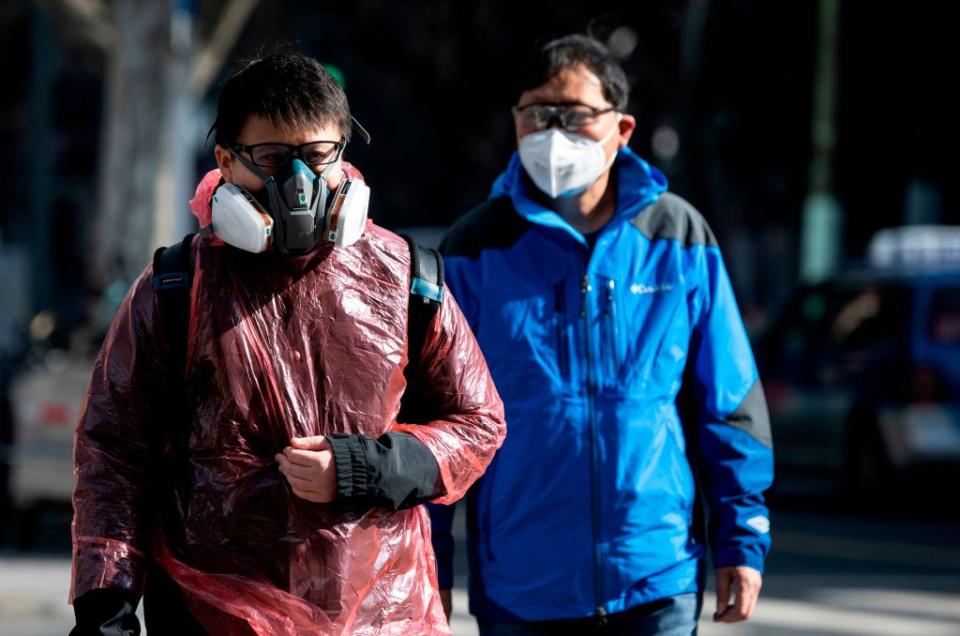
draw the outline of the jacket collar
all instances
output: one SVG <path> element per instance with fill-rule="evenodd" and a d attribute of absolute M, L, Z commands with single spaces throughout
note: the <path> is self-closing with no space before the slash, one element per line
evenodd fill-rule
<path fill-rule="evenodd" d="M 667 180 L 661 171 L 647 163 L 625 146 L 619 150 L 612 169 L 618 172 L 617 208 L 613 218 L 601 231 L 620 220 L 632 218 L 657 199 L 667 189 Z M 567 232 L 581 243 L 586 244 L 586 239 L 557 213 L 531 196 L 535 187 L 526 176 L 520 161 L 518 153 L 514 152 L 506 169 L 495 181 L 489 198 L 509 196 L 517 213 L 526 220 L 539 225 L 557 228 Z"/>

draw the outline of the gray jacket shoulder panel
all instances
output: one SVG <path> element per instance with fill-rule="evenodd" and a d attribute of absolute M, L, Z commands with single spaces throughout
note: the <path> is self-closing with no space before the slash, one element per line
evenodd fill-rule
<path fill-rule="evenodd" d="M 657 200 L 632 219 L 631 223 L 636 227 L 650 240 L 659 240 L 670 239 L 679 241 L 684 248 L 699 245 L 714 247 L 718 245 L 715 236 L 702 214 L 684 199 L 672 193 L 663 192 Z"/>
<path fill-rule="evenodd" d="M 727 423 L 745 432 L 768 448 L 773 446 L 769 414 L 761 382 L 758 378 L 737 410 L 726 418 Z"/>

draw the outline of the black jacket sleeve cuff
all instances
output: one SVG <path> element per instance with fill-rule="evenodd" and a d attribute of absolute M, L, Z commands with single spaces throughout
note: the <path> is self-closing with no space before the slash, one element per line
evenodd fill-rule
<path fill-rule="evenodd" d="M 442 494 L 442 485 L 439 478 L 439 467 L 431 452 L 415 437 L 406 433 L 387 433 L 376 439 L 358 435 L 327 435 L 335 461 L 338 482 L 337 486 L 338 500 L 396 510 L 411 507 Z"/>
<path fill-rule="evenodd" d="M 365 454 L 364 437 L 357 435 L 329 435 L 327 438 L 334 456 L 337 478 L 337 499 L 349 499 L 367 496 L 370 492 L 371 486 L 371 471 Z"/>

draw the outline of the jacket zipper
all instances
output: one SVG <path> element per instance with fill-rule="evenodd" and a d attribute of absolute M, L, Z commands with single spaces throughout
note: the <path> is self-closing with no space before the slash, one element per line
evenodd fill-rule
<path fill-rule="evenodd" d="M 583 276 L 581 291 L 582 295 L 581 319 L 585 326 L 585 340 L 587 364 L 587 389 L 591 455 L 591 500 L 594 553 L 594 591 L 597 617 L 602 619 L 606 614 L 603 605 L 602 558 L 600 541 L 601 529 L 601 519 L 598 471 L 599 467 L 597 424 L 595 414 L 595 390 L 593 349 L 590 345 L 591 339 L 591 331 L 589 305 L 589 294 L 593 289 L 589 281 L 589 272 Z"/>

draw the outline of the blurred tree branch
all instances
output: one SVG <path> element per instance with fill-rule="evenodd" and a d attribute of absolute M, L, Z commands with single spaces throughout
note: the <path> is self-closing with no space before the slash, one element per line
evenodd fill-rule
<path fill-rule="evenodd" d="M 191 133 L 197 100 L 203 97 L 220 71 L 259 0 L 225 0 L 218 11 L 204 12 L 203 17 L 212 23 L 194 25 L 196 17 L 185 3 L 169 0 L 36 0 L 66 37 L 101 54 L 105 63 L 105 107 L 101 143 L 89 284 L 95 289 L 103 289 L 115 280 L 130 282 L 149 261 L 154 246 L 176 240 L 188 220 L 186 203 L 192 191 L 194 153 L 201 140 Z M 209 33 L 208 39 L 195 47 L 193 33 Z"/>
<path fill-rule="evenodd" d="M 249 17 L 260 0 L 230 0 L 221 12 L 221 16 L 209 38 L 201 45 L 201 49 L 195 60 L 193 67 L 193 87 L 196 95 L 204 95 L 224 63 L 240 34 Z"/>
<path fill-rule="evenodd" d="M 117 42 L 117 32 L 110 9 L 103 0 L 38 0 L 38 4 L 47 11 L 61 30 L 80 42 L 104 55 L 108 55 Z"/>

